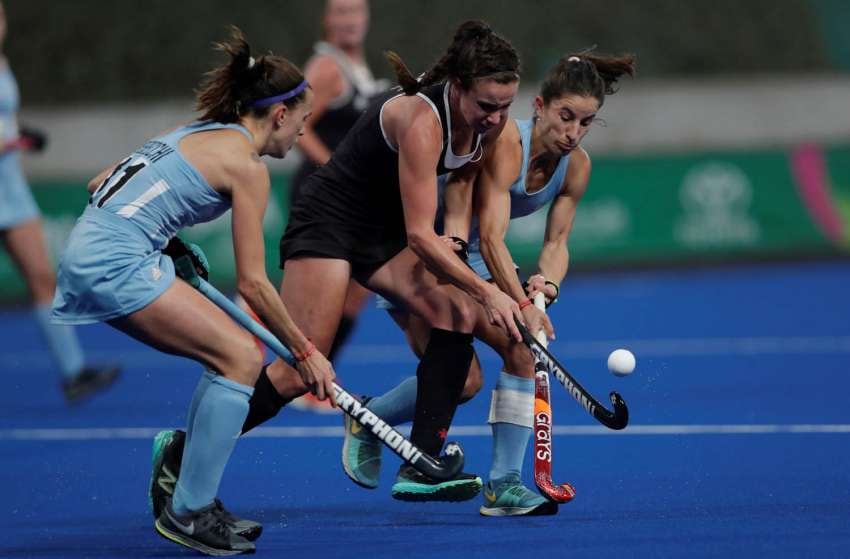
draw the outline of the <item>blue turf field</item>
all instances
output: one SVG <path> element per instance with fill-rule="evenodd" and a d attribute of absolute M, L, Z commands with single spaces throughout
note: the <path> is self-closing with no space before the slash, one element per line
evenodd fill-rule
<path fill-rule="evenodd" d="M 340 419 L 286 410 L 265 431 L 241 441 L 225 474 L 221 496 L 235 512 L 263 521 L 267 530 L 257 544 L 262 557 L 490 557 L 846 557 L 850 548 L 850 297 L 850 263 L 772 265 L 693 271 L 665 271 L 573 276 L 551 311 L 559 339 L 550 347 L 600 399 L 612 388 L 620 391 L 631 407 L 632 426 L 616 436 L 595 425 L 554 382 L 553 405 L 556 426 L 554 478 L 574 484 L 579 495 L 552 518 L 491 519 L 477 515 L 478 502 L 418 505 L 393 501 L 388 492 L 398 460 L 387 456 L 381 488 L 369 492 L 350 483 L 339 466 Z M 200 368 L 191 362 L 159 355 L 100 325 L 80 330 L 85 346 L 96 359 L 122 359 L 127 370 L 111 392 L 70 410 L 62 403 L 51 364 L 26 313 L 9 311 L 0 315 L 0 368 L 5 389 L 0 394 L 0 481 L 4 490 L 2 557 L 188 557 L 193 555 L 155 535 L 146 505 L 150 438 L 159 427 L 180 425 Z M 354 392 L 377 392 L 413 372 L 415 364 L 390 320 L 371 308 L 336 368 L 345 386 Z M 455 436 L 465 446 L 468 471 L 487 474 L 491 443 L 484 424 L 490 396 L 484 393 L 457 412 Z M 617 380 L 603 367 L 608 351 L 620 346 L 632 348 L 639 364 L 633 376 Z M 483 355 L 488 393 L 499 365 L 487 350 Z"/>

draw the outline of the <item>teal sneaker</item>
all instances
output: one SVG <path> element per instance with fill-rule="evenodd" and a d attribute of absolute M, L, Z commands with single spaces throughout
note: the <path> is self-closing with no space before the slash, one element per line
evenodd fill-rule
<path fill-rule="evenodd" d="M 480 514 L 486 516 L 539 516 L 556 514 L 558 510 L 558 504 L 548 500 L 527 488 L 523 485 L 519 476 L 510 474 L 504 477 L 488 481 L 483 491 L 484 503 L 479 510 Z"/>
<path fill-rule="evenodd" d="M 149 502 L 154 515 L 155 519 L 161 518 L 167 504 L 173 495 L 180 471 L 186 438 L 186 433 L 181 430 L 165 430 L 159 432 L 154 439 L 152 451 L 152 474 L 149 486 Z M 254 541 L 262 535 L 263 527 L 260 523 L 251 520 L 239 518 L 227 510 L 220 500 L 215 498 L 212 509 L 234 533 L 250 541 Z"/>
<path fill-rule="evenodd" d="M 173 494 L 179 474 L 185 440 L 185 432 L 178 430 L 162 430 L 155 436 L 152 448 L 152 473 L 149 485 L 149 504 L 155 520 L 161 515 L 167 501 Z"/>
<path fill-rule="evenodd" d="M 351 480 L 362 487 L 369 489 L 374 489 L 378 487 L 381 464 L 382 443 L 366 429 L 347 414 L 343 414 L 345 432 L 342 450 L 342 464 L 345 472 Z"/>
<path fill-rule="evenodd" d="M 392 488 L 392 497 L 398 500 L 419 502 L 426 501 L 434 501 L 455 502 L 466 501 L 476 496 L 482 488 L 482 479 L 474 474 L 460 473 L 453 479 L 441 482 L 427 477 L 411 466 L 403 464 L 400 469 L 396 480 Z"/>

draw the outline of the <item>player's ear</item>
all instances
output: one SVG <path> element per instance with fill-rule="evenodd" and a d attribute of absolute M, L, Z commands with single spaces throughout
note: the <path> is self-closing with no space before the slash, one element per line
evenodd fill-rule
<path fill-rule="evenodd" d="M 533 108 L 536 118 L 540 118 L 542 114 L 544 106 L 544 102 L 541 96 L 537 95 L 533 102 Z"/>
<path fill-rule="evenodd" d="M 278 103 L 272 111 L 272 115 L 274 124 L 276 128 L 282 127 L 285 121 L 288 116 L 288 109 L 286 105 L 282 103 Z"/>

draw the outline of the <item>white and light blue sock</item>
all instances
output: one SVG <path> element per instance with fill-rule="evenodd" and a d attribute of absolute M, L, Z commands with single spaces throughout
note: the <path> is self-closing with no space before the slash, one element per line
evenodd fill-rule
<path fill-rule="evenodd" d="M 413 420 L 415 412 L 417 393 L 417 376 L 407 378 L 394 388 L 382 395 L 369 400 L 366 406 L 387 423 L 394 426 Z"/>
<path fill-rule="evenodd" d="M 490 472 L 490 479 L 494 480 L 512 474 L 517 476 L 521 475 L 527 444 L 532 432 L 534 399 L 534 380 L 515 376 L 502 371 L 492 398 L 489 422 L 493 432 L 493 459 Z"/>
<path fill-rule="evenodd" d="M 50 322 L 51 304 L 44 304 L 33 307 L 33 314 L 44 336 L 50 351 L 60 370 L 65 380 L 70 380 L 79 375 L 84 365 L 83 352 L 74 328 L 69 325 Z"/>
<path fill-rule="evenodd" d="M 248 412 L 250 398 L 254 388 L 216 375 L 201 396 L 195 411 L 191 439 L 186 441 L 179 479 L 175 489 L 172 504 L 175 513 L 182 514 L 197 510 L 211 504 L 216 496 L 222 476 Z"/>

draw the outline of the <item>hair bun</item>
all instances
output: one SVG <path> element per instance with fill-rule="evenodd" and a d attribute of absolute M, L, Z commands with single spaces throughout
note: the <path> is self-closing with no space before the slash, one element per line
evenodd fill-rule
<path fill-rule="evenodd" d="M 459 26 L 456 32 L 454 39 L 455 42 L 479 39 L 485 38 L 493 33 L 492 28 L 486 23 L 480 20 L 468 20 Z"/>

